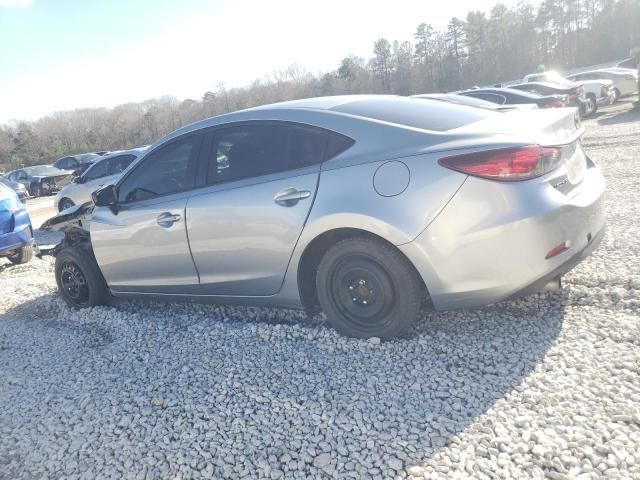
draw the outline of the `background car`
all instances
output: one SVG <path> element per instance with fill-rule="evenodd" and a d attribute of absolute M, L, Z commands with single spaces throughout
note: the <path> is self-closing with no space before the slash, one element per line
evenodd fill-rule
<path fill-rule="evenodd" d="M 7 179 L 3 177 L 0 177 L 0 183 L 1 183 L 15 191 L 21 201 L 26 200 L 30 195 L 24 184 L 17 182 L 12 181 Z"/>
<path fill-rule="evenodd" d="M 96 161 L 102 157 L 101 153 L 84 153 L 86 154 L 81 154 L 66 156 L 54 161 L 53 166 L 59 169 L 66 170 L 72 170 L 75 176 L 82 174 L 87 169 Z"/>
<path fill-rule="evenodd" d="M 147 146 L 134 149 L 113 153 L 107 156 L 101 158 L 90 166 L 86 171 L 79 176 L 73 178 L 72 182 L 63 188 L 55 197 L 54 204 L 58 211 L 64 210 L 74 205 L 84 203 L 91 199 L 91 193 L 96 189 L 103 185 L 115 182 L 120 174 L 139 156 L 149 147 Z"/>
<path fill-rule="evenodd" d="M 556 71 L 549 71 L 536 74 L 529 74 L 524 77 L 524 81 L 528 83 L 535 82 L 546 82 L 556 84 L 565 88 L 573 88 L 580 87 L 584 93 L 585 104 L 584 106 L 584 115 L 590 115 L 596 112 L 599 105 L 603 105 L 614 102 L 616 99 L 609 90 L 613 85 L 612 81 L 605 79 L 584 80 L 579 82 L 574 82 L 564 77 Z"/>
<path fill-rule="evenodd" d="M 510 111 L 515 109 L 519 109 L 537 108 L 537 105 L 531 103 L 519 104 L 498 104 L 493 102 L 470 96 L 461 95 L 456 93 L 433 93 L 431 94 L 420 94 L 411 96 L 411 98 L 419 98 L 431 100 L 444 101 L 456 104 L 482 108 L 486 108 L 498 111 Z"/>
<path fill-rule="evenodd" d="M 410 332 L 427 296 L 435 309 L 464 308 L 492 303 L 538 291 L 574 266 L 600 242 L 604 225 L 604 179 L 598 167 L 584 153 L 580 141 L 583 132 L 572 109 L 521 110 L 500 112 L 439 101 L 392 96 L 359 95 L 315 98 L 253 108 L 201 121 L 177 130 L 152 146 L 112 185 L 106 185 L 92 194 L 95 203 L 73 207 L 48 220 L 43 228 L 70 228 L 56 252 L 55 277 L 65 302 L 77 308 L 103 303 L 109 291 L 119 297 L 274 305 L 324 311 L 331 325 L 347 336 L 391 338 Z"/>
<path fill-rule="evenodd" d="M 532 104 L 536 105 L 540 108 L 561 108 L 569 106 L 568 95 L 543 95 L 506 88 L 480 88 L 459 92 L 459 96 L 471 97 L 500 105 L 519 104 Z"/>
<path fill-rule="evenodd" d="M 15 264 L 22 264 L 28 262 L 33 257 L 34 247 L 33 233 L 29 215 L 24 206 L 20 201 L 15 192 L 4 184 L 0 184 L 0 257 L 4 257 Z"/>
<path fill-rule="evenodd" d="M 8 173 L 5 177 L 9 180 L 24 184 L 31 196 L 38 197 L 44 195 L 55 193 L 70 182 L 73 174 L 72 171 L 61 170 L 55 167 L 48 165 L 40 165 L 36 166 L 25 167 Z"/>
<path fill-rule="evenodd" d="M 633 94 L 637 91 L 638 79 L 637 71 L 627 70 L 629 71 L 608 69 L 606 70 L 600 70 L 583 72 L 566 77 L 573 81 L 608 80 L 612 82 L 612 92 L 615 101 L 618 98 Z"/>
<path fill-rule="evenodd" d="M 587 100 L 583 89 L 581 85 L 564 86 L 556 83 L 548 82 L 528 82 L 520 84 L 510 85 L 508 88 L 542 95 L 568 95 L 569 105 L 577 108 L 581 116 L 587 115 Z"/>

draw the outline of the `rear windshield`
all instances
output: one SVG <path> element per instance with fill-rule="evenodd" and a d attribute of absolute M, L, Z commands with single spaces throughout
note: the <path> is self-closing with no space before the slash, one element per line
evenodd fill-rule
<path fill-rule="evenodd" d="M 339 105 L 330 109 L 340 112 L 398 124 L 416 128 L 434 131 L 445 131 L 455 129 L 482 120 L 492 115 L 500 115 L 493 111 L 440 101 L 421 98 L 391 97 L 380 97 L 354 101 Z"/>
<path fill-rule="evenodd" d="M 541 95 L 527 90 L 507 89 L 505 89 L 505 93 L 510 93 L 514 95 L 525 97 L 533 99 L 537 99 L 541 98 Z"/>

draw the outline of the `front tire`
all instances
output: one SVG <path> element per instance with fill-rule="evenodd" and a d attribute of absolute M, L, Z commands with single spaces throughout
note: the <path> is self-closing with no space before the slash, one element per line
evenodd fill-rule
<path fill-rule="evenodd" d="M 76 204 L 70 199 L 65 197 L 61 199 L 58 206 L 59 210 L 59 212 L 61 212 L 66 209 L 74 206 Z"/>
<path fill-rule="evenodd" d="M 34 251 L 32 245 L 28 245 L 18 249 L 20 250 L 16 253 L 7 257 L 9 261 L 10 261 L 14 264 L 24 264 L 29 262 L 33 257 Z"/>
<path fill-rule="evenodd" d="M 329 321 L 340 333 L 348 336 L 361 338 L 376 337 L 387 339 L 405 335 L 414 324 L 419 314 L 423 293 L 422 284 L 412 265 L 394 246 L 373 238 L 349 238 L 338 242 L 328 249 L 322 258 L 317 270 L 316 283 L 319 302 Z"/>
<path fill-rule="evenodd" d="M 42 195 L 42 190 L 40 185 L 38 184 L 33 184 L 30 188 L 30 190 L 31 196 L 36 197 L 38 197 Z"/>
<path fill-rule="evenodd" d="M 106 283 L 94 258 L 86 251 L 77 247 L 68 247 L 57 254 L 55 264 L 55 275 L 57 284 L 62 297 L 69 306 L 76 308 L 86 308 L 106 304 L 108 297 L 108 293 Z"/>

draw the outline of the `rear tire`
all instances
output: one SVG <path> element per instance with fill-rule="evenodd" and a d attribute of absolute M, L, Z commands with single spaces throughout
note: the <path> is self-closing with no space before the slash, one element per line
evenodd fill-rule
<path fill-rule="evenodd" d="M 597 106 L 597 101 L 595 95 L 591 94 L 587 94 L 587 102 L 586 115 L 591 115 L 596 113 L 598 107 Z"/>
<path fill-rule="evenodd" d="M 33 257 L 34 251 L 32 245 L 28 245 L 20 248 L 18 252 L 12 255 L 7 257 L 9 261 L 15 264 L 24 264 L 29 262 Z"/>
<path fill-rule="evenodd" d="M 60 293 L 67 304 L 74 308 L 86 308 L 106 304 L 108 300 L 108 292 L 106 283 L 94 258 L 86 251 L 77 247 L 68 247 L 57 254 L 55 264 L 55 276 Z"/>
<path fill-rule="evenodd" d="M 419 314 L 423 295 L 422 284 L 414 268 L 409 262 L 395 247 L 380 240 L 364 237 L 362 238 L 348 238 L 338 242 L 329 248 L 320 261 L 316 276 L 316 283 L 319 302 L 329 321 L 340 333 L 347 336 L 361 338 L 376 337 L 387 339 L 404 335 L 414 324 Z"/>

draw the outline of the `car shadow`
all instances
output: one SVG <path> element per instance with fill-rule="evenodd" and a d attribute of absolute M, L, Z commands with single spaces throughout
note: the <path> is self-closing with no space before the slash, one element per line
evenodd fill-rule
<path fill-rule="evenodd" d="M 621 112 L 614 115 L 599 119 L 597 121 L 599 125 L 612 125 L 630 122 L 636 121 L 640 120 L 640 110 L 633 108 L 633 104 L 630 104 L 629 109 L 621 111 Z"/>
<path fill-rule="evenodd" d="M 110 424 L 120 422 L 125 404 L 137 411 L 150 408 L 167 429 L 169 438 L 180 438 L 180 449 L 201 450 L 194 437 L 181 436 L 181 424 L 210 422 L 203 428 L 222 445 L 249 440 L 232 434 L 238 428 L 259 433 L 257 440 L 271 438 L 279 442 L 243 446 L 254 459 L 293 452 L 299 457 L 309 451 L 321 452 L 326 443 L 332 452 L 344 445 L 340 455 L 348 458 L 356 445 L 358 461 L 382 468 L 389 458 L 398 458 L 405 466 L 422 465 L 444 447 L 453 442 L 499 400 L 505 397 L 539 366 L 563 329 L 565 293 L 535 295 L 528 298 L 478 309 L 444 312 L 423 311 L 419 323 L 407 338 L 379 343 L 341 337 L 320 318 L 308 318 L 304 313 L 279 309 L 115 300 L 114 305 L 77 312 L 66 307 L 57 295 L 44 295 L 15 306 L 3 319 L 4 337 L 11 347 L 10 333 L 25 334 L 19 327 L 27 325 L 32 340 L 48 351 L 39 356 L 28 357 L 29 369 L 23 369 L 10 349 L 0 349 L 0 361 L 9 373 L 39 369 L 38 362 L 48 363 L 45 371 L 57 370 L 56 384 L 75 383 L 72 391 L 48 391 L 57 401 L 41 402 L 25 421 L 33 431 L 42 431 L 38 419 L 63 415 L 65 425 L 77 413 L 73 407 L 89 394 L 96 408 L 103 406 L 108 414 L 93 417 L 93 431 L 112 431 Z M 172 442 L 154 445 L 138 437 L 136 454 L 147 455 L 156 447 L 166 453 L 177 447 Z M 24 377 L 19 386 L 21 396 L 45 387 Z M 39 439 L 40 444 L 60 441 L 65 432 L 46 433 Z M 113 437 L 114 458 L 122 458 L 123 449 Z M 140 435 L 141 430 L 118 429 L 119 435 Z M 82 363 L 82 381 L 77 380 L 78 372 L 68 366 Z M 80 451 L 78 461 L 91 462 L 89 454 Z M 65 356 L 51 354 L 64 345 Z M 214 466 L 213 477 L 219 477 L 223 471 Z M 344 473 L 328 470 L 328 477 Z M 11 384 L 2 395 L 11 395 Z M 230 390 L 236 402 L 228 402 Z M 20 463 L 35 461 L 25 457 Z M 154 357 L 151 369 L 148 357 Z"/>

